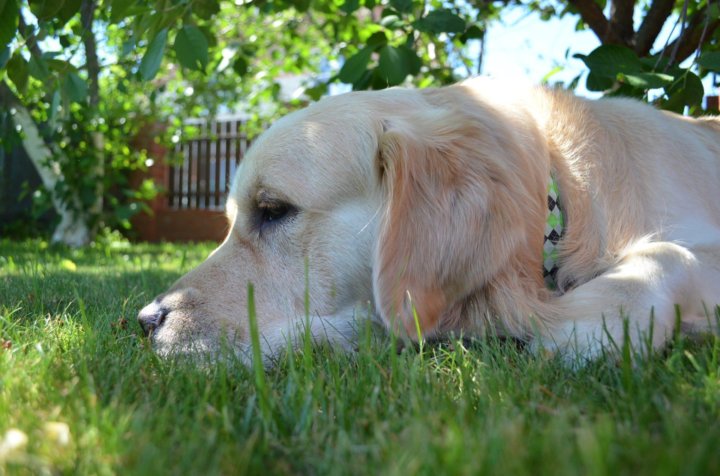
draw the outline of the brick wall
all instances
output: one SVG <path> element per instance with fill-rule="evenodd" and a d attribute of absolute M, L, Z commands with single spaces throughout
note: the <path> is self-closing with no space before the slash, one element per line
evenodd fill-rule
<path fill-rule="evenodd" d="M 130 178 L 130 186 L 137 187 L 143 180 L 151 179 L 161 191 L 154 199 L 150 200 L 147 204 L 151 212 L 142 211 L 133 217 L 131 221 L 137 239 L 141 241 L 157 242 L 162 241 L 180 242 L 201 241 L 222 241 L 228 233 L 228 223 L 224 212 L 217 209 L 211 210 L 199 208 L 181 208 L 171 207 L 167 195 L 170 183 L 171 167 L 165 162 L 169 151 L 157 142 L 156 138 L 162 130 L 160 126 L 143 128 L 143 135 L 133 140 L 133 145 L 137 148 L 143 148 L 148 151 L 148 155 L 153 161 L 146 171 L 133 173 Z"/>

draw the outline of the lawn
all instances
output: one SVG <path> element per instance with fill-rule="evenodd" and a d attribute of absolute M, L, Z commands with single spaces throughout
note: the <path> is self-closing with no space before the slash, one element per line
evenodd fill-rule
<path fill-rule="evenodd" d="M 265 377 L 266 390 L 258 393 L 254 373 L 229 359 L 215 363 L 157 359 L 141 336 L 134 315 L 149 300 L 209 254 L 211 245 L 131 245 L 114 241 L 83 250 L 55 249 L 38 240 L 22 242 L 0 241 L 0 474 L 63 474 L 531 474 L 720 474 L 720 339 L 711 336 L 695 343 L 679 338 L 665 352 L 635 362 L 607 359 L 573 372 L 562 367 L 554 358 L 531 356 L 515 343 L 493 339 L 476 343 L 450 342 L 397 352 L 389 338 L 364 333 L 357 353 L 345 356 L 324 347 L 287 354 Z"/>

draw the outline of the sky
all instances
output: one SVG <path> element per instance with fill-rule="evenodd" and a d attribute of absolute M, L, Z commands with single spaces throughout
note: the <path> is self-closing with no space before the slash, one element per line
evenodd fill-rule
<path fill-rule="evenodd" d="M 540 83 L 543 78 L 557 66 L 562 66 L 563 70 L 553 75 L 548 81 L 567 83 L 584 71 L 584 64 L 581 60 L 572 58 L 575 53 L 588 54 L 600 44 L 592 31 L 575 31 L 576 16 L 567 16 L 562 19 L 554 18 L 548 21 L 541 21 L 536 13 L 528 14 L 526 10 L 519 8 L 507 8 L 503 14 L 501 21 L 491 25 L 486 36 L 482 73 L 499 78 L 508 78 L 524 80 L 534 84 Z M 584 78 L 576 93 L 592 96 L 584 87 Z"/>
<path fill-rule="evenodd" d="M 524 81 L 530 84 L 540 84 L 543 78 L 557 66 L 563 66 L 563 70 L 552 76 L 548 81 L 567 83 L 585 70 L 582 60 L 571 58 L 574 53 L 588 54 L 600 44 L 592 31 L 575 31 L 576 17 L 568 16 L 563 19 L 554 18 L 548 21 L 540 20 L 537 13 L 529 13 L 521 7 L 506 7 L 503 11 L 501 21 L 492 22 L 485 39 L 485 52 L 481 74 L 501 78 L 511 79 L 515 82 Z M 345 93 L 351 90 L 350 85 L 335 83 L 330 86 L 330 95 Z M 575 92 L 581 95 L 593 98 L 601 97 L 600 93 L 593 93 L 584 88 L 584 78 Z M 287 89 L 300 91 L 301 80 Z M 471 50 L 470 57 L 476 57 L 477 53 Z M 457 71 L 461 75 L 465 74 L 464 68 Z M 564 57 L 569 50 L 568 58 Z"/>
<path fill-rule="evenodd" d="M 567 15 L 562 19 L 554 18 L 548 21 L 541 21 L 537 13 L 529 13 L 521 7 L 509 7 L 503 11 L 501 21 L 491 24 L 486 39 L 484 63 L 482 73 L 490 76 L 523 80 L 533 84 L 539 84 L 545 76 L 557 66 L 562 66 L 563 70 L 549 78 L 549 83 L 562 82 L 566 84 L 582 72 L 587 71 L 582 61 L 571 56 L 578 53 L 587 54 L 600 45 L 599 41 L 591 30 L 575 31 L 577 16 Z M 659 49 L 670 35 L 674 25 L 674 21 L 668 21 L 658 37 L 653 51 Z M 574 93 L 591 98 L 599 98 L 601 94 L 587 91 L 583 77 Z M 718 90 L 713 85 L 709 75 L 704 81 L 706 95 L 718 94 Z M 681 65 L 687 67 L 693 62 L 691 57 Z M 635 20 L 637 30 L 641 19 L 636 13 Z"/>

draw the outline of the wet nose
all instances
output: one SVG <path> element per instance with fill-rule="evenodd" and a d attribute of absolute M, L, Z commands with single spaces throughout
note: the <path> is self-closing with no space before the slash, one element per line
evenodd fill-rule
<path fill-rule="evenodd" d="M 138 321 L 145 335 L 149 336 L 157 329 L 162 325 L 169 311 L 166 307 L 160 305 L 158 301 L 154 301 L 143 308 L 138 315 Z"/>

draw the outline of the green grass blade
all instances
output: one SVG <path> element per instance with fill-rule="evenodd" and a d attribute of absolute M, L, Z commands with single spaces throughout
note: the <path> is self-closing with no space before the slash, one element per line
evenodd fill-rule
<path fill-rule="evenodd" d="M 254 380 L 260 407 L 264 423 L 269 424 L 271 417 L 271 408 L 264 366 L 256 313 L 254 294 L 254 288 L 252 283 L 248 283 L 247 292 L 248 300 L 247 305 L 252 351 L 252 365 L 254 372 Z"/>

